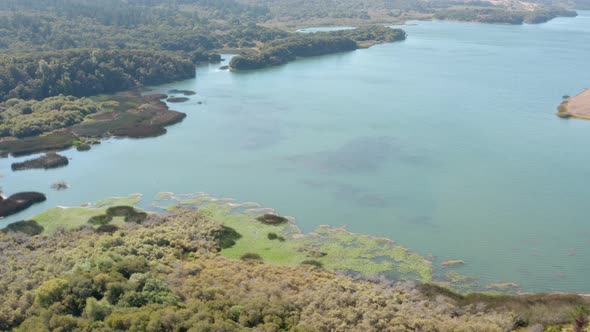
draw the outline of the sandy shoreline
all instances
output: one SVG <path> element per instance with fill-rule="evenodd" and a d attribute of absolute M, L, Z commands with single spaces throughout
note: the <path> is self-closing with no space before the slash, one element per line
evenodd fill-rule
<path fill-rule="evenodd" d="M 565 101 L 559 106 L 558 111 L 558 115 L 564 117 L 572 117 L 586 119 L 590 119 L 590 89 L 586 89 L 586 90 L 576 96 L 572 97 Z"/>

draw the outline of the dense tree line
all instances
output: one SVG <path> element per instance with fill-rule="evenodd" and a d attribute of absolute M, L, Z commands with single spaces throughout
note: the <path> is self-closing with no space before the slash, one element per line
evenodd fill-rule
<path fill-rule="evenodd" d="M 40 99 L 61 94 L 65 95 L 84 96 L 119 91 L 131 88 L 141 84 L 159 84 L 194 77 L 195 73 L 194 66 L 192 62 L 171 54 L 156 52 L 83 49 L 81 50 L 72 50 L 56 53 L 48 53 L 18 56 L 0 56 L 0 101 L 11 98 L 30 99 Z"/>
<path fill-rule="evenodd" d="M 259 52 L 254 52 L 234 57 L 230 63 L 231 69 L 240 70 L 254 69 L 283 64 L 296 59 L 298 57 L 306 57 L 353 50 L 357 49 L 361 43 L 368 42 L 391 42 L 405 39 L 406 35 L 404 31 L 400 29 L 393 29 L 384 27 L 375 26 L 325 33 L 300 34 L 269 42 L 263 46 Z"/>
<path fill-rule="evenodd" d="M 106 3 L 86 0 L 34 0 L 18 1 L 8 0 L 7 4 L 0 9 L 0 50 L 13 53 L 35 50 L 57 50 L 73 48 L 117 48 L 167 50 L 173 51 L 182 50 L 186 51 L 209 50 L 222 47 L 229 43 L 251 42 L 268 40 L 274 33 L 285 34 L 283 32 L 254 25 L 255 22 L 262 21 L 266 11 L 258 6 L 241 4 L 234 0 L 215 1 L 205 0 L 181 1 L 174 0 L 152 1 L 132 1 L 110 0 Z"/>

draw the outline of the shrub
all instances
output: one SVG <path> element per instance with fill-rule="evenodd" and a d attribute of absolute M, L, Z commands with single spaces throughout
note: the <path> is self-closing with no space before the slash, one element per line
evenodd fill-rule
<path fill-rule="evenodd" d="M 287 222 L 288 220 L 284 217 L 278 215 L 270 214 L 265 214 L 265 215 L 258 217 L 257 220 L 265 224 L 272 225 L 279 225 Z"/>
<path fill-rule="evenodd" d="M 227 317 L 233 321 L 235 322 L 239 322 L 240 317 L 243 311 L 244 311 L 244 307 L 240 305 L 235 305 L 231 307 L 230 307 L 227 313 Z"/>
<path fill-rule="evenodd" d="M 246 253 L 241 256 L 240 259 L 244 261 L 261 261 L 263 260 L 261 256 L 255 253 Z"/>
<path fill-rule="evenodd" d="M 130 222 L 139 224 L 143 222 L 147 219 L 148 215 L 147 213 L 143 212 L 137 212 L 126 216 L 124 220 L 126 221 L 124 222 Z"/>
<path fill-rule="evenodd" d="M 96 225 L 106 225 L 112 221 L 112 216 L 104 214 L 105 215 L 99 215 L 91 217 L 88 221 L 89 224 Z"/>
<path fill-rule="evenodd" d="M 278 237 L 276 233 L 271 233 L 273 232 L 269 233 L 268 234 L 267 236 L 269 240 L 274 240 L 278 238 Z"/>
<path fill-rule="evenodd" d="M 588 317 L 589 311 L 582 305 L 577 307 L 574 314 L 574 318 L 572 326 L 574 332 L 584 332 L 589 322 Z"/>
<path fill-rule="evenodd" d="M 117 226 L 108 224 L 106 225 L 100 225 L 96 230 L 97 233 L 107 233 L 111 234 L 115 232 L 119 229 Z"/>
<path fill-rule="evenodd" d="M 229 227 L 223 226 L 218 238 L 219 240 L 219 245 L 221 249 L 226 249 L 231 247 L 235 245 L 236 241 L 242 237 L 235 229 Z"/>
<path fill-rule="evenodd" d="M 309 265 L 314 266 L 319 268 L 323 268 L 323 264 L 320 262 L 316 260 L 305 260 L 300 263 L 303 265 Z"/>
<path fill-rule="evenodd" d="M 63 294 L 67 288 L 69 284 L 67 280 L 63 279 L 50 279 L 37 288 L 35 292 L 36 298 L 36 302 L 40 304 L 41 306 L 46 308 L 55 302 L 61 301 Z"/>
<path fill-rule="evenodd" d="M 133 214 L 137 213 L 134 207 L 128 206 L 112 206 L 114 207 L 110 207 L 106 210 L 106 214 L 113 217 L 126 217 Z"/>
<path fill-rule="evenodd" d="M 57 190 L 64 190 L 69 188 L 69 185 L 64 181 L 59 181 L 57 182 L 52 184 L 51 187 L 52 189 Z"/>
<path fill-rule="evenodd" d="M 40 234 L 44 231 L 44 227 L 40 225 L 34 220 L 29 220 L 25 221 L 21 221 L 11 224 L 7 226 L 1 231 L 6 233 L 11 232 L 20 232 L 32 236 Z"/>

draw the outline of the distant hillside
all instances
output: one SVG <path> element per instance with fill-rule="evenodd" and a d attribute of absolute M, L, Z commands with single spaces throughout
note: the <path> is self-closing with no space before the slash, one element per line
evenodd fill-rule
<path fill-rule="evenodd" d="M 569 2 L 562 0 L 529 0 L 525 1 L 513 0 L 490 1 L 484 0 L 371 0 L 364 1 L 353 0 L 238 0 L 243 3 L 268 7 L 271 19 L 278 22 L 293 21 L 306 21 L 330 23 L 347 22 L 379 21 L 383 22 L 402 21 L 409 19 L 427 19 L 432 18 L 465 21 L 473 21 L 485 23 L 496 23 L 521 24 L 526 21 L 528 23 L 542 23 L 558 16 L 573 16 L 574 12 L 568 11 L 574 8 Z M 481 19 L 474 14 L 482 11 L 485 17 Z M 452 15 L 444 14 L 452 11 Z"/>

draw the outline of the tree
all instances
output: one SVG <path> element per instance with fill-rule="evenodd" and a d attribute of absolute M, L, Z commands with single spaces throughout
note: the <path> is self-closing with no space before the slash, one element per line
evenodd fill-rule
<path fill-rule="evenodd" d="M 574 321 L 572 325 L 573 331 L 576 332 L 585 332 L 589 322 L 588 319 L 589 312 L 587 308 L 584 306 L 579 306 L 576 310 L 574 314 Z"/>

